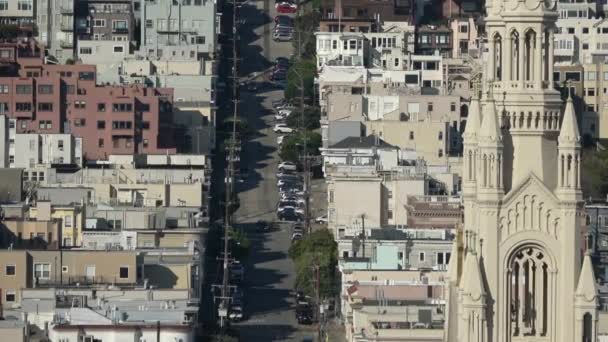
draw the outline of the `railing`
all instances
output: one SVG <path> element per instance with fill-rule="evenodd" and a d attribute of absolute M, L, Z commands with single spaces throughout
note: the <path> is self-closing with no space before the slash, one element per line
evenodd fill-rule
<path fill-rule="evenodd" d="M 141 285 L 144 283 L 130 282 L 126 279 L 122 279 L 115 277 L 93 276 L 94 277 L 82 276 L 63 276 L 62 278 L 52 279 L 41 279 L 39 278 L 34 280 L 35 287 L 44 287 L 67 286 L 83 286 L 116 284 L 118 286 L 136 286 Z"/>

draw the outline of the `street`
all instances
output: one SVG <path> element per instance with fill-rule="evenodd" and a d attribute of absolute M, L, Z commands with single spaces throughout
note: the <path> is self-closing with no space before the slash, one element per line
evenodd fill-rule
<path fill-rule="evenodd" d="M 236 226 L 246 230 L 252 243 L 251 252 L 246 262 L 245 290 L 245 320 L 235 325 L 243 341 L 301 341 L 305 337 L 315 335 L 314 327 L 298 325 L 295 317 L 293 295 L 293 286 L 295 279 L 294 265 L 287 255 L 291 242 L 291 233 L 288 228 L 279 229 L 266 233 L 255 232 L 255 222 L 259 220 L 274 221 L 276 217 L 275 211 L 278 198 L 275 175 L 278 162 L 276 136 L 272 129 L 274 123 L 271 101 L 282 98 L 284 91 L 268 87 L 266 82 L 266 86 L 254 92 L 242 90 L 240 94 L 239 115 L 245 119 L 254 132 L 252 137 L 244 146 L 241 156 L 241 168 L 246 167 L 249 171 L 249 177 L 242 183 L 238 183 L 237 190 L 241 205 L 234 216 Z M 273 18 L 275 14 L 274 2 L 266 1 L 249 2 L 240 8 L 239 15 L 241 24 L 239 28 L 240 36 L 239 77 L 243 79 L 258 75 L 269 68 L 276 57 L 290 57 L 293 49 L 290 42 L 277 43 L 272 40 Z M 262 76 L 257 79 L 262 82 Z"/>

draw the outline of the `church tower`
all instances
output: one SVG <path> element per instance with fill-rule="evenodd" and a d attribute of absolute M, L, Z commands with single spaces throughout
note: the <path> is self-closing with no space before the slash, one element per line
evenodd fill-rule
<path fill-rule="evenodd" d="M 564 104 L 558 91 L 553 88 L 553 43 L 557 13 L 555 0 L 488 0 L 486 23 L 488 49 L 481 91 L 475 90 L 472 98 L 470 115 L 464 135 L 463 183 L 464 223 L 450 261 L 448 301 L 445 335 L 446 342 L 578 342 L 594 341 L 597 333 L 597 292 L 590 258 L 584 254 L 584 208 L 580 183 L 580 135 L 571 98 Z"/>

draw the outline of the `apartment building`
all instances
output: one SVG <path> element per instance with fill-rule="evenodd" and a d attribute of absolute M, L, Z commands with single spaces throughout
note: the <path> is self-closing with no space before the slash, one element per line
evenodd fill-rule
<path fill-rule="evenodd" d="M 82 138 L 77 138 L 70 134 L 21 133 L 17 133 L 17 119 L 8 119 L 6 115 L 0 113 L 0 122 L 4 123 L 8 129 L 4 131 L 7 134 L 0 134 L 0 150 L 5 151 L 5 154 L 0 154 L 0 164 L 8 167 L 25 169 L 26 174 L 33 170 L 43 167 L 53 167 L 82 166 Z"/>
<path fill-rule="evenodd" d="M 587 215 L 586 217 L 586 221 L 589 233 L 593 235 L 593 255 L 596 262 L 594 262 L 595 274 L 598 280 L 602 283 L 606 283 L 608 280 L 608 204 L 604 201 L 597 201 L 588 201 L 585 207 Z"/>
<path fill-rule="evenodd" d="M 416 28 L 416 54 L 427 55 L 440 55 L 444 57 L 448 57 L 452 56 L 453 43 L 452 30 L 448 26 L 421 25 Z"/>
<path fill-rule="evenodd" d="M 209 56 L 213 57 L 216 51 L 217 43 L 216 14 L 216 2 L 208 0 L 188 0 L 178 1 L 157 0 L 153 1 L 142 1 L 141 6 L 141 39 L 140 54 L 152 60 L 198 60 Z"/>
<path fill-rule="evenodd" d="M 316 32 L 317 52 L 317 65 L 320 70 L 325 65 L 340 66 L 364 66 L 368 68 L 380 68 L 392 70 L 403 70 L 401 62 L 405 54 L 414 52 L 414 27 L 405 25 L 397 26 L 395 25 L 382 32 L 355 33 L 345 32 Z"/>
<path fill-rule="evenodd" d="M 479 18 L 483 14 L 483 10 L 484 2 L 477 0 L 465 0 L 461 1 L 457 0 L 443 0 L 432 3 L 435 4 L 441 5 L 441 13 L 443 18 L 453 19 L 456 18 Z"/>
<path fill-rule="evenodd" d="M 413 1 L 409 0 L 387 1 L 355 0 L 342 1 L 332 0 L 322 0 L 320 8 L 321 20 L 331 20 L 340 18 L 340 20 L 372 20 L 377 22 L 388 21 L 399 21 L 412 22 L 412 15 Z"/>
<path fill-rule="evenodd" d="M 374 135 L 367 136 L 351 136 L 320 150 L 323 158 L 323 163 L 322 168 L 325 174 L 325 168 L 337 165 L 361 165 L 376 166 L 380 168 L 388 170 L 398 166 L 401 155 L 399 148 L 391 145 Z"/>
<path fill-rule="evenodd" d="M 76 38 L 78 34 L 87 32 L 88 28 L 81 25 L 79 26 L 75 25 L 76 0 L 61 0 L 57 1 L 47 0 L 33 0 L 35 9 L 35 17 L 37 28 L 36 40 L 48 51 L 50 58 L 60 63 L 64 63 L 70 61 L 74 61 L 74 49 L 76 45 Z"/>
<path fill-rule="evenodd" d="M 32 33 L 35 21 L 34 15 L 35 11 L 33 0 L 22 0 L 20 1 L 4 1 L 0 6 L 0 24 L 17 25 L 21 29 L 25 29 Z"/>
<path fill-rule="evenodd" d="M 62 238 L 62 221 L 54 219 L 44 220 L 29 220 L 25 218 L 18 218 L 12 217 L 0 221 L 0 244 L 1 248 L 6 249 L 12 248 L 17 249 L 44 249 L 55 250 L 61 248 Z"/>
<path fill-rule="evenodd" d="M 462 222 L 461 200 L 460 196 L 409 196 L 407 200 L 408 221 L 407 224 L 410 227 L 440 229 L 456 229 L 458 225 Z M 434 176 L 440 179 L 438 175 Z"/>
<path fill-rule="evenodd" d="M 349 269 L 374 270 L 424 270 L 445 271 L 449 263 L 454 237 L 453 229 L 424 229 L 410 226 L 406 229 L 397 229 L 389 227 L 377 228 L 365 228 L 358 232 L 356 230 L 344 231 L 344 235 L 339 236 L 337 240 L 339 257 L 343 262 L 348 264 Z"/>
<path fill-rule="evenodd" d="M 33 41 L 22 41 L 3 45 L 0 49 L 10 56 L 5 62 L 19 68 L 18 74 L 6 74 L 0 77 L 1 86 L 7 91 L 0 94 L 0 100 L 5 106 L 5 113 L 11 118 L 17 120 L 16 132 L 57 133 L 70 133 L 82 140 L 83 159 L 105 159 L 112 154 L 160 154 L 175 153 L 176 148 L 173 142 L 172 129 L 173 93 L 171 89 L 144 87 L 140 85 L 124 86 L 96 86 L 95 65 L 59 65 L 45 64 L 43 49 Z M 95 118 L 90 117 L 95 112 Z"/>
<path fill-rule="evenodd" d="M 342 298 L 342 316 L 345 320 L 346 340 L 350 342 L 361 342 L 373 339 L 379 340 L 418 341 L 431 341 L 438 342 L 443 340 L 443 328 L 445 320 L 442 302 L 444 287 L 445 272 L 395 271 L 376 270 L 368 271 L 352 270 L 341 265 L 343 278 L 341 292 Z"/>
<path fill-rule="evenodd" d="M 474 17 L 466 17 L 462 18 L 456 18 L 450 21 L 450 30 L 452 34 L 452 58 L 464 58 L 468 56 L 475 57 L 473 58 L 481 57 L 480 44 L 480 33 Z"/>
<path fill-rule="evenodd" d="M 5 314 L 23 318 L 23 322 L 29 322 L 32 330 L 48 337 L 52 341 L 102 341 L 119 339 L 131 341 L 140 340 L 164 342 L 193 341 L 195 329 L 197 325 L 198 307 L 193 301 L 190 293 L 185 290 L 176 290 L 143 288 L 121 288 L 117 286 L 103 289 L 82 285 L 78 288 L 48 288 L 28 289 L 22 290 L 23 298 L 20 310 L 5 310 Z"/>
<path fill-rule="evenodd" d="M 571 0 L 560 0 L 558 4 L 559 18 L 556 23 L 559 32 L 555 36 L 555 60 L 556 64 L 574 64 L 605 63 L 608 56 L 608 22 L 601 18 L 597 2 L 582 2 Z"/>

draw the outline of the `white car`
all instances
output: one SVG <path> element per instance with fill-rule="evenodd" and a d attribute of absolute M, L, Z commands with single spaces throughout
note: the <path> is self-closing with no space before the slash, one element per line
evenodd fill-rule
<path fill-rule="evenodd" d="M 277 137 L 277 143 L 278 145 L 282 145 L 283 142 L 285 138 L 285 136 L 281 136 Z"/>
<path fill-rule="evenodd" d="M 286 125 L 288 124 L 281 123 L 275 125 L 273 131 L 276 133 L 292 133 L 294 130 L 291 128 Z"/>
<path fill-rule="evenodd" d="M 328 222 L 328 216 L 326 215 L 322 215 L 324 216 L 317 217 L 315 220 L 316 223 L 321 224 L 327 224 Z"/>
<path fill-rule="evenodd" d="M 293 110 L 289 109 L 282 109 L 278 111 L 278 115 L 286 117 L 290 116 L 293 112 Z"/>
<path fill-rule="evenodd" d="M 277 167 L 278 170 L 281 171 L 285 171 L 283 170 L 290 171 L 296 171 L 297 169 L 297 167 L 295 163 L 289 162 L 281 162 Z"/>

